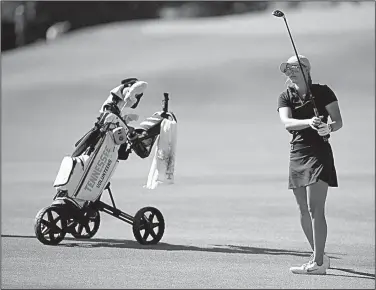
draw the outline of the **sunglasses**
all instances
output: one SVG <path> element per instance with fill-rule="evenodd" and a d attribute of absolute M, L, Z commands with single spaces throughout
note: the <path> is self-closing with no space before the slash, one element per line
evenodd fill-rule
<path fill-rule="evenodd" d="M 300 66 L 298 65 L 287 65 L 284 71 L 282 72 L 288 76 L 291 75 L 292 72 L 296 72 L 300 71 Z M 306 68 L 307 67 L 302 64 L 302 68 Z"/>

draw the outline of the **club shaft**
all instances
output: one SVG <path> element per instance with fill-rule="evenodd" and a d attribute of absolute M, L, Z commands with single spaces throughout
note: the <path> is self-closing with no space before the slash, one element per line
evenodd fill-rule
<path fill-rule="evenodd" d="M 293 40 L 287 21 L 285 17 L 283 17 L 289 34 L 290 39 L 294 49 L 295 54 L 297 58 L 301 71 L 306 85 L 309 95 L 312 100 L 314 108 L 314 112 L 316 117 L 319 117 L 318 111 L 311 92 L 310 87 L 308 84 L 308 82 L 304 73 L 300 60 L 298 56 L 298 53 Z"/>
<path fill-rule="evenodd" d="M 302 67 L 302 65 L 298 56 L 297 50 L 294 43 L 289 27 L 285 16 L 283 16 L 284 21 L 286 25 L 287 30 L 289 34 L 290 39 L 294 49 L 295 54 L 297 58 L 299 65 L 300 68 L 306 85 L 308 93 L 313 105 L 313 108 L 315 116 L 319 118 L 319 115 L 317 107 L 313 96 L 308 83 Z M 323 138 L 325 142 L 326 141 L 328 140 L 328 136 L 324 136 Z"/>

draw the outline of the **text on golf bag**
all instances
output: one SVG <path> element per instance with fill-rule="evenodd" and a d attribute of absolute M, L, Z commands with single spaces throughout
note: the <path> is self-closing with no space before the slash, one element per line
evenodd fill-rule
<path fill-rule="evenodd" d="M 98 189 L 100 187 L 103 181 L 112 162 L 112 160 L 108 159 L 110 152 L 111 149 L 106 146 L 102 154 L 98 160 L 96 166 L 95 164 L 94 169 L 87 183 L 84 188 L 86 190 L 92 191 L 95 185 Z"/>

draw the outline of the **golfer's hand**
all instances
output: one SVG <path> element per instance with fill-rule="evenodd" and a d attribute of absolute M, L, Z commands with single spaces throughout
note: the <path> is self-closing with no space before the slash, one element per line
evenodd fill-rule
<path fill-rule="evenodd" d="M 317 130 L 318 134 L 321 136 L 325 136 L 331 133 L 332 129 L 330 125 L 331 124 L 327 124 L 323 122 L 323 123 L 320 124 Z"/>
<path fill-rule="evenodd" d="M 321 118 L 323 117 L 318 118 L 320 117 L 313 117 L 313 118 L 309 120 L 309 124 L 311 128 L 317 131 L 319 126 L 322 123 Z"/>

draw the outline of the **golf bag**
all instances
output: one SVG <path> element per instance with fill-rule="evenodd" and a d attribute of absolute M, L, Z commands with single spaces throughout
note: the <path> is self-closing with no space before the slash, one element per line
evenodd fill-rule
<path fill-rule="evenodd" d="M 161 125 L 164 119 L 177 121 L 175 115 L 171 112 L 167 112 L 168 104 L 168 95 L 165 94 L 164 106 L 163 111 L 156 112 L 152 116 L 147 118 L 136 128 L 129 126 L 120 115 L 117 110 L 112 110 L 112 106 L 107 106 L 104 112 L 98 117 L 94 127 L 87 132 L 81 139 L 76 142 L 74 151 L 71 156 L 64 157 L 54 184 L 58 191 L 57 196 L 60 197 L 67 196 L 76 201 L 80 206 L 86 201 L 94 201 L 98 198 L 111 177 L 116 166 L 119 160 L 127 160 L 131 152 L 135 152 L 139 157 L 143 159 L 149 156 L 154 145 L 161 131 Z"/>

